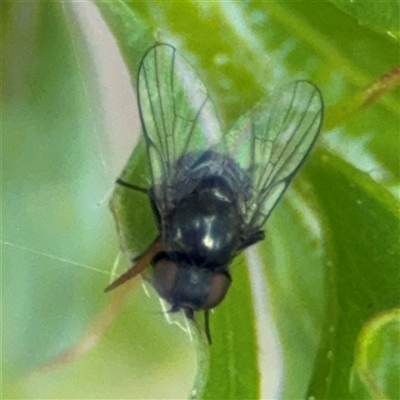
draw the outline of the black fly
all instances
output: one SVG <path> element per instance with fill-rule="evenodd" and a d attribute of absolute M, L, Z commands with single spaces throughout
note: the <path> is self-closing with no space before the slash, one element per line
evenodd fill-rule
<path fill-rule="evenodd" d="M 214 107 L 203 84 L 197 75 L 177 53 L 174 47 L 166 44 L 158 44 L 148 50 L 140 64 L 137 86 L 141 120 L 151 169 L 152 185 L 149 190 L 118 180 L 122 186 L 148 193 L 160 235 L 128 271 L 107 287 L 106 292 L 113 289 L 140 273 L 151 263 L 154 269 L 153 284 L 159 295 L 170 303 L 174 312 L 182 309 L 188 318 L 193 319 L 195 311 L 204 310 L 206 319 L 206 333 L 210 344 L 211 340 L 208 323 L 209 311 L 223 300 L 231 283 L 229 268 L 232 261 L 240 252 L 264 238 L 263 226 L 312 147 L 320 129 L 323 116 L 323 101 L 319 90 L 309 81 L 296 81 L 283 87 L 268 99 L 262 101 L 248 113 L 239 119 L 227 133 L 222 133 Z"/>

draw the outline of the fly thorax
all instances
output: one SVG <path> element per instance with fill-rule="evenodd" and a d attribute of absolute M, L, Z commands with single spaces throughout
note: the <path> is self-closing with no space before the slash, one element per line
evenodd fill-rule
<path fill-rule="evenodd" d="M 182 199 L 176 207 L 168 223 L 166 235 L 167 249 L 187 254 L 191 259 L 200 264 L 208 263 L 223 264 L 229 261 L 237 249 L 240 237 L 241 221 L 235 201 L 225 192 L 217 187 L 205 187 Z"/>

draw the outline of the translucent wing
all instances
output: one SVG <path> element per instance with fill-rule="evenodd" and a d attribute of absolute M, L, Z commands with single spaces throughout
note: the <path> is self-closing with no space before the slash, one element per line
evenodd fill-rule
<path fill-rule="evenodd" d="M 323 115 L 323 101 L 320 92 L 314 85 L 307 81 L 296 81 L 283 87 L 273 96 L 269 102 L 263 101 L 259 104 L 249 113 L 239 119 L 224 138 L 225 151 L 236 161 L 242 170 L 247 172 L 248 178 L 251 183 L 251 194 L 243 205 L 245 220 L 251 226 L 258 230 L 264 224 L 313 145 L 321 126 Z"/>
<path fill-rule="evenodd" d="M 170 193 L 173 186 L 176 173 L 177 163 L 186 153 L 192 154 L 191 162 L 195 164 L 196 158 L 221 140 L 221 131 L 214 107 L 203 84 L 197 75 L 184 59 L 178 55 L 174 47 L 164 44 L 158 44 L 150 49 L 143 58 L 140 66 L 138 78 L 138 94 L 141 118 L 148 150 L 152 176 L 154 196 L 159 210 L 165 209 L 169 201 L 173 199 L 175 193 Z"/>

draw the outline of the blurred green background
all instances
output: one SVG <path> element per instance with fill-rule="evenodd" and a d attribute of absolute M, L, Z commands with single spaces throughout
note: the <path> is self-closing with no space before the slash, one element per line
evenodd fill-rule
<path fill-rule="evenodd" d="M 355 95 L 399 64 L 397 6 L 368 11 L 368 4 L 358 2 L 343 11 L 330 2 L 190 2 L 178 3 L 96 2 L 116 41 L 110 44 L 88 3 L 2 1 L 2 324 L 3 398 L 87 399 L 92 398 L 187 398 L 196 378 L 194 389 L 205 398 L 259 398 L 268 393 L 287 399 L 316 398 L 398 398 L 397 364 L 399 315 L 391 310 L 399 307 L 399 217 L 398 206 L 399 166 L 399 88 L 393 90 L 364 110 L 354 106 L 347 115 L 339 105 L 352 104 Z M 135 82 L 138 64 L 143 54 L 156 40 L 171 43 L 198 71 L 215 102 L 225 129 L 275 86 L 296 79 L 309 79 L 319 86 L 323 94 L 329 127 L 322 132 L 318 145 L 267 225 L 267 240 L 257 247 L 267 279 L 271 323 L 280 335 L 270 340 L 279 348 L 276 359 L 260 352 L 257 310 L 244 256 L 233 267 L 234 283 L 227 299 L 212 315 L 213 345 L 209 351 L 175 324 L 168 324 L 152 289 L 148 298 L 138 283 L 126 307 L 88 355 L 48 374 L 28 375 L 79 340 L 109 299 L 102 290 L 110 281 L 114 263 L 120 272 L 128 264 L 124 257 L 118 258 L 118 240 L 108 203 L 115 178 L 120 174 L 140 132 L 128 77 Z M 129 217 L 136 248 L 147 246 L 154 228 L 142 200 L 133 199 Z M 140 148 L 130 163 L 130 175 L 146 182 L 143 152 Z M 106 61 L 117 59 L 119 49 L 129 73 L 126 78 L 118 60 L 104 66 Z M 364 338 L 378 345 L 376 352 L 362 345 Z M 390 345 L 391 352 L 378 351 Z"/>

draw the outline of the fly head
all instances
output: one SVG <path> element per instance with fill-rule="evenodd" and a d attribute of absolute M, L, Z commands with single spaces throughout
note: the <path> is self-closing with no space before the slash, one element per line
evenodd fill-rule
<path fill-rule="evenodd" d="M 226 266 L 214 269 L 210 267 L 201 267 L 194 265 L 184 254 L 172 255 L 161 253 L 153 262 L 154 273 L 153 282 L 155 288 L 159 295 L 170 303 L 175 311 L 180 309 L 197 311 L 200 310 L 209 310 L 217 306 L 224 298 L 228 290 L 231 283 L 231 278 Z"/>

